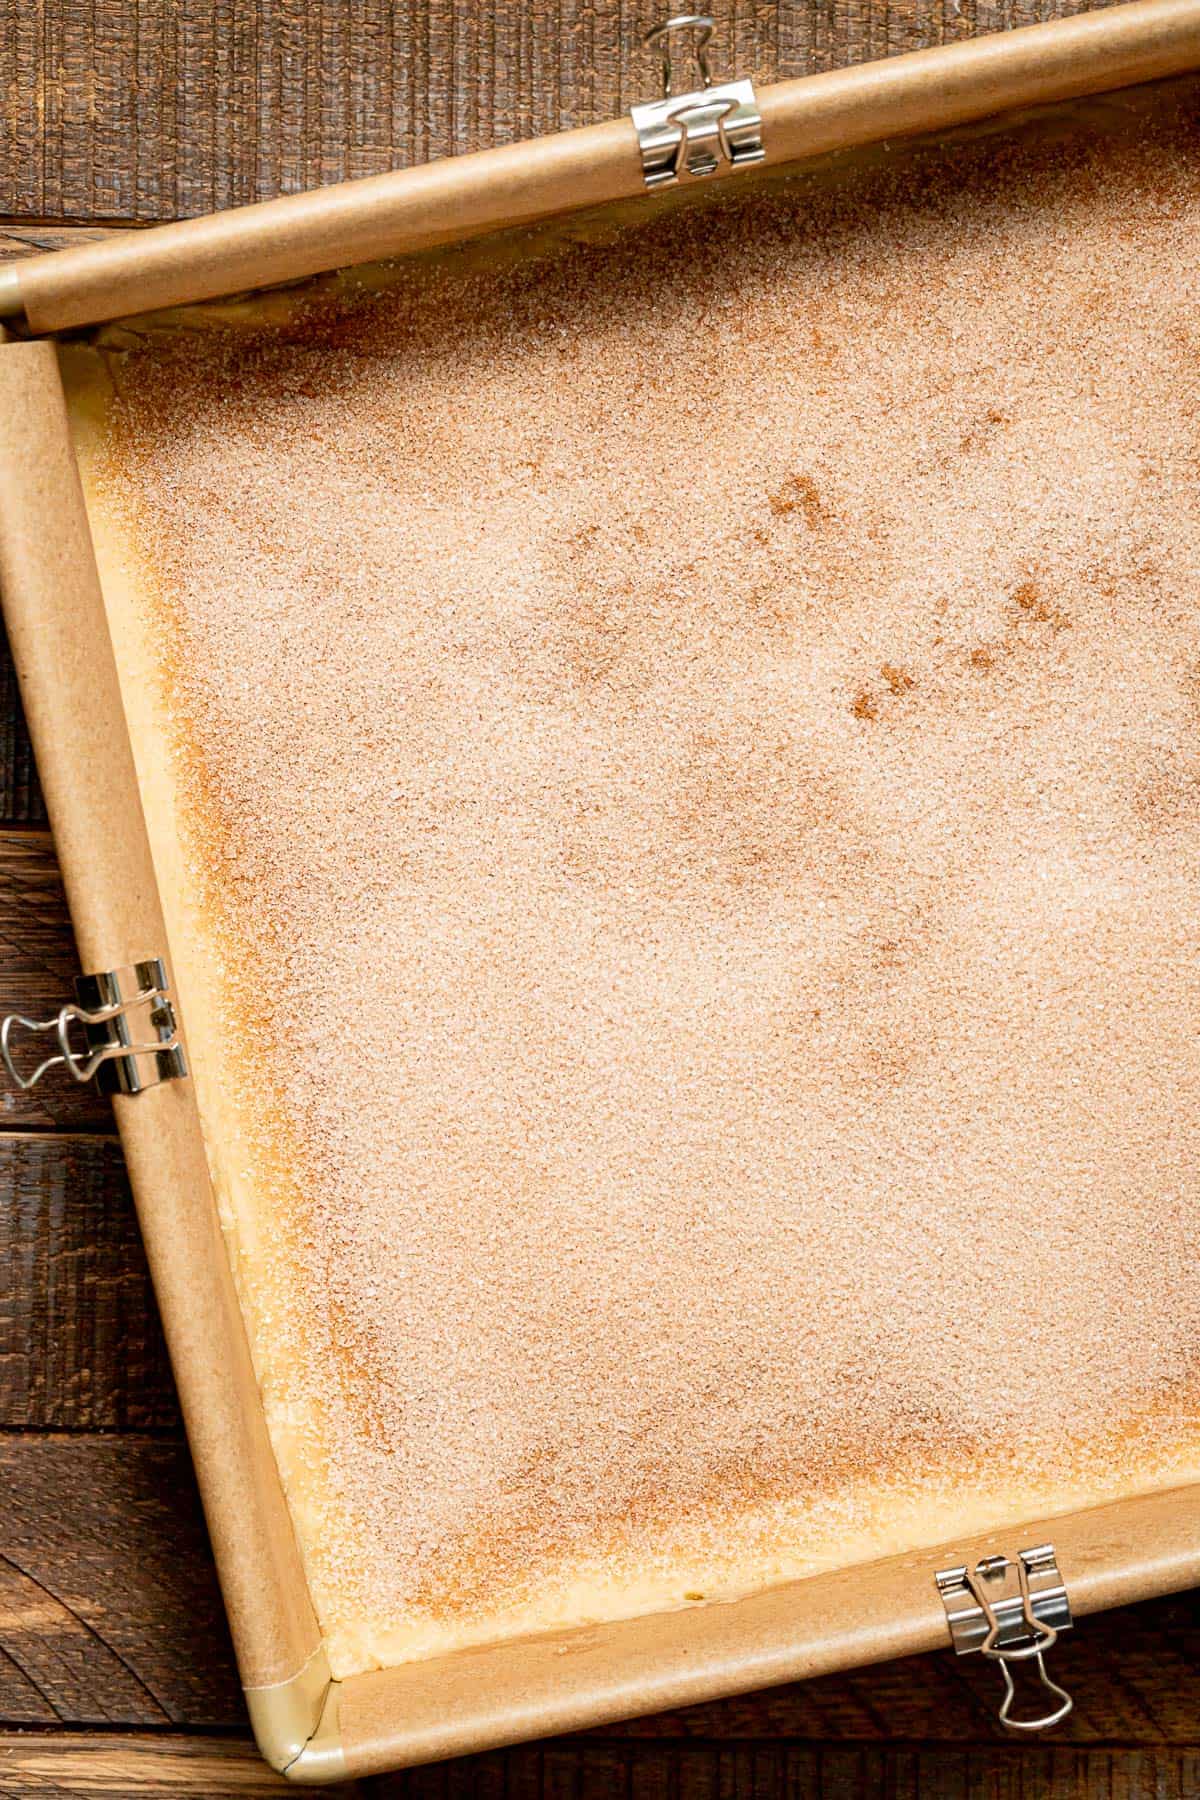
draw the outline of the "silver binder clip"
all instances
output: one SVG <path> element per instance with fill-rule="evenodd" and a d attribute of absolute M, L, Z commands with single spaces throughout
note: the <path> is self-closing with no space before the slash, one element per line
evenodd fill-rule
<path fill-rule="evenodd" d="M 50 1069 L 61 1066 L 80 1084 L 94 1079 L 101 1092 L 131 1094 L 188 1073 L 163 960 L 155 958 L 76 979 L 76 999 L 46 1021 L 10 1013 L 0 1025 L 0 1055 L 12 1080 L 23 1090 L 31 1089 Z M 53 1036 L 57 1050 L 23 1075 L 14 1058 L 13 1037 L 19 1031 Z"/>
<path fill-rule="evenodd" d="M 1070 1694 L 1050 1678 L 1043 1659 L 1062 1631 L 1072 1626 L 1070 1607 L 1052 1544 L 1020 1551 L 1015 1562 L 1001 1553 L 984 1558 L 973 1569 L 961 1564 L 937 1572 L 935 1579 L 945 1608 L 953 1646 L 958 1655 L 979 1652 L 998 1662 L 1006 1687 L 998 1718 L 1010 1731 L 1042 1732 L 1063 1721 L 1073 1708 Z M 1011 1665 L 1029 1662 L 1036 1673 L 1045 1710 L 1031 1717 L 1013 1717 L 1016 1689 Z"/>
<path fill-rule="evenodd" d="M 742 167 L 763 160 L 762 120 L 752 84 L 748 79 L 713 85 L 706 49 L 714 30 L 711 16 L 681 13 L 645 34 L 645 45 L 662 47 L 662 99 L 632 107 L 631 114 L 638 137 L 645 183 L 651 189 Z M 678 95 L 674 91 L 672 40 L 681 33 L 695 33 L 693 53 L 701 85 Z"/>

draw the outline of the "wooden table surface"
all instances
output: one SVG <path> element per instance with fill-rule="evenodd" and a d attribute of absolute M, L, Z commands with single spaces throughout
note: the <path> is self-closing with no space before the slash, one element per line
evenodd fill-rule
<path fill-rule="evenodd" d="M 0 1095 L 0 1795 L 245 1796 L 282 1792 L 251 1745 L 110 1110 L 87 1090 L 47 1082 L 34 1096 Z M 66 242 L 85 230 L 142 225 L 610 116 L 653 90 L 654 72 L 637 39 L 657 15 L 620 0 L 186 0 L 0 0 L 0 257 Z M 1075 1715 L 1045 1743 L 1007 1740 L 995 1725 L 997 1673 L 945 1653 L 360 1785 L 371 1796 L 701 1800 L 833 1796 L 1200 1797 L 1200 1602 L 1183 1595 L 1087 1621 L 1054 1652 L 1060 1676 L 1077 1697 Z M 1066 0 L 719 0 L 717 69 L 785 77 L 1084 9 Z M 0 665 L 0 1003 L 33 1014 L 57 1008 L 77 968 L 50 839 L 6 652 Z"/>

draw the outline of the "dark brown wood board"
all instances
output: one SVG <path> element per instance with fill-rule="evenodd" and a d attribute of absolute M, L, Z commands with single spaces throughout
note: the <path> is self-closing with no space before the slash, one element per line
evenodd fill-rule
<path fill-rule="evenodd" d="M 109 1110 L 88 1091 L 62 1081 L 29 1097 L 0 1092 L 0 1796 L 186 1794 L 211 1800 L 285 1792 L 250 1746 L 148 1278 Z M 654 90 L 655 71 L 638 34 L 659 15 L 622 0 L 266 0 L 242 7 L 225 0 L 0 0 L 0 258 L 58 246 L 87 233 L 154 222 L 608 116 Z M 1086 1621 L 1056 1654 L 1078 1709 L 1048 1744 L 1006 1741 L 995 1726 L 993 1672 L 943 1655 L 889 1665 L 360 1785 L 358 1793 L 396 1800 L 609 1800 L 782 1800 L 984 1796 L 1191 1800 L 1200 1794 L 1200 1598 L 1184 1595 Z M 721 0 L 716 67 L 771 79 L 1089 9 L 1071 0 Z M 4 1008 L 47 1013 L 66 993 L 77 964 L 9 660 L 0 654 L 0 995 Z"/>
<path fill-rule="evenodd" d="M 265 1765 L 250 1742 L 232 1737 L 122 1732 L 103 1735 L 55 1731 L 19 1733 L 0 1731 L 0 1794 L 34 1797 L 83 1795 L 95 1800 L 132 1800 L 152 1796 L 189 1796 L 193 1800 L 259 1800 L 260 1796 L 276 1796 L 297 1791 Z M 305 1790 L 316 1796 L 353 1796 L 362 1790 L 329 1787 Z"/>
<path fill-rule="evenodd" d="M 70 994 L 78 963 L 53 847 L 45 829 L 4 829 L 4 855 L 0 867 L 0 986 L 5 1006 L 39 1022 L 51 1017 Z M 65 1131 L 114 1131 L 111 1106 L 91 1086 L 68 1080 L 46 1081 L 24 1092 L 6 1079 L 0 1087 L 0 1123 L 5 1129 L 56 1128 Z M 35 1066 L 48 1051 L 46 1038 L 33 1034 L 13 1038 L 13 1048 L 23 1070 Z M 15 708 L 8 716 L 15 723 Z"/>
<path fill-rule="evenodd" d="M 0 1359 L 0 1432 L 178 1432 L 178 1409 L 118 1142 L 109 1136 L 8 1132 L 0 1137 Z"/>
<path fill-rule="evenodd" d="M 222 0 L 180 6 L 171 0 L 0 0 L 0 89 L 8 98 L 0 118 L 0 215 L 31 222 L 148 222 L 189 215 L 610 117 L 657 91 L 655 62 L 640 44 L 641 33 L 671 9 L 627 0 L 261 0 L 253 6 Z M 766 82 L 1090 9 L 1078 0 L 715 0 L 717 73 L 736 69 Z"/>

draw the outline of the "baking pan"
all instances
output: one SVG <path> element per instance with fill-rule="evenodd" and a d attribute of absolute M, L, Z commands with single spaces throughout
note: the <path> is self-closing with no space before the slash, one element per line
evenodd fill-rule
<path fill-rule="evenodd" d="M 1009 1542 L 988 1612 L 990 1537 L 833 1571 L 720 1604 L 553 1632 L 332 1681 L 273 1456 L 219 1219 L 194 1093 L 189 1079 L 122 1082 L 187 1054 L 170 1007 L 171 953 L 121 701 L 120 685 L 53 341 L 41 336 L 464 239 L 586 207 L 645 204 L 648 185 L 707 188 L 710 180 L 743 179 L 735 164 L 782 165 L 1173 75 L 1200 66 L 1200 0 L 1144 0 L 1066 21 L 722 99 L 727 84 L 699 90 L 660 112 L 33 259 L 0 274 L 0 304 L 14 331 L 0 351 L 0 592 L 84 969 L 121 974 L 89 991 L 89 1051 L 109 1080 L 255 1731 L 266 1758 L 301 1783 L 352 1777 L 927 1649 L 1014 1625 L 1023 1655 L 1064 1622 L 1063 1581 L 1075 1616 L 1190 1585 L 1200 1578 L 1199 1489 L 1185 1486 L 1025 1525 Z M 155 1055 L 135 1058 L 121 1032 L 134 1016 L 133 1043 L 152 1035 Z"/>

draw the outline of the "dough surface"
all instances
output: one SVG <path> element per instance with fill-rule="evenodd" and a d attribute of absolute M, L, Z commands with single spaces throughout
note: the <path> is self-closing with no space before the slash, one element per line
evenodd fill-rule
<path fill-rule="evenodd" d="M 1196 1195 L 1200 1150 L 1200 637 L 1197 633 L 1200 175 L 1195 127 L 1169 107 L 1152 127 L 1049 144 L 1003 139 L 916 154 L 826 187 L 803 182 L 494 258 L 450 254 L 313 302 L 277 301 L 64 349 L 64 369 L 211 1157 L 276 1451 L 337 1674 L 556 1623 L 676 1605 L 1200 1476 Z"/>

